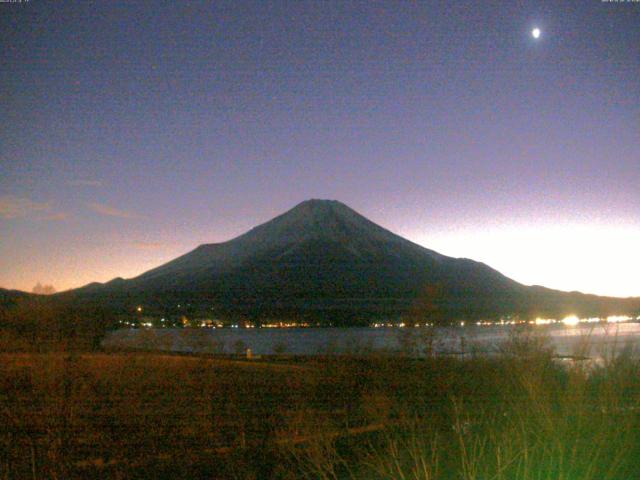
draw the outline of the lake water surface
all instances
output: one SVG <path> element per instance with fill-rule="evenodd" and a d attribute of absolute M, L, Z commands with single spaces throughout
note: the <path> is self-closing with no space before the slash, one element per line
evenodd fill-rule
<path fill-rule="evenodd" d="M 110 333 L 102 343 L 106 348 L 157 348 L 176 352 L 213 353 L 245 353 L 249 348 L 255 356 L 279 353 L 306 355 L 384 352 L 392 353 L 407 352 L 413 355 L 424 355 L 430 348 L 434 353 L 458 355 L 475 352 L 490 353 L 498 351 L 505 341 L 522 331 L 522 327 L 505 325 L 475 326 L 462 327 L 352 328 L 270 328 L 250 329 L 234 328 L 200 329 L 121 329 Z M 596 359 L 628 347 L 637 351 L 640 346 L 640 323 L 631 323 L 530 326 L 525 330 L 536 336 L 540 335 L 553 347 L 558 355 L 585 355 Z"/>

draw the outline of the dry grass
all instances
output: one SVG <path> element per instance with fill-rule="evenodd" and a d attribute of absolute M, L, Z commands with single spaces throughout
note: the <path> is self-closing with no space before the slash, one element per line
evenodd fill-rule
<path fill-rule="evenodd" d="M 179 356 L 149 353 L 0 353 L 0 478 L 221 478 L 338 479 L 575 480 L 640 478 L 640 415 L 640 363 L 629 353 L 608 356 L 603 365 L 586 369 L 579 363 L 560 367 L 543 339 L 519 334 L 505 344 L 498 355 L 464 359 L 442 358 L 417 359 L 375 356 L 328 357 L 248 362 L 222 358 Z"/>
<path fill-rule="evenodd" d="M 190 457 L 202 450 L 225 446 L 243 447 L 250 443 L 263 442 L 285 423 L 286 406 L 299 403 L 309 387 L 303 369 L 277 365 L 150 354 L 93 354 L 71 355 L 62 353 L 34 354 L 21 353 L 0 355 L 0 400 L 2 427 L 0 438 L 3 444 L 3 473 L 6 478 L 68 478 L 73 475 L 77 461 L 95 460 L 124 466 L 142 459 Z"/>

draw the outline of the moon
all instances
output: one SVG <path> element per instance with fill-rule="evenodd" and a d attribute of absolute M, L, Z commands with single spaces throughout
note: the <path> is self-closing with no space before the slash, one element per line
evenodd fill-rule
<path fill-rule="evenodd" d="M 541 35 L 541 31 L 540 29 L 536 27 L 531 32 L 531 34 L 534 39 L 538 39 Z"/>

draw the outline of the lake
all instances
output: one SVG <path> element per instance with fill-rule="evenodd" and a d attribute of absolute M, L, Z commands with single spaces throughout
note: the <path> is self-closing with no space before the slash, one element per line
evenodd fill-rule
<path fill-rule="evenodd" d="M 121 329 L 109 333 L 102 343 L 105 348 L 153 348 L 178 352 L 209 353 L 244 353 L 250 348 L 253 355 L 268 355 L 278 353 L 297 355 L 311 355 L 385 352 L 393 354 L 403 352 L 420 357 L 430 350 L 438 354 L 465 355 L 474 352 L 490 354 L 497 351 L 505 341 L 522 331 L 522 326 L 499 325 L 481 326 L 472 325 L 463 327 L 349 328 L 268 328 L 253 329 L 237 328 L 198 329 L 194 328 L 179 329 Z M 640 322 L 624 323 L 602 323 L 594 324 L 529 326 L 526 330 L 535 337 L 544 337 L 560 356 L 581 355 L 598 358 L 627 347 L 637 350 L 640 345 Z"/>

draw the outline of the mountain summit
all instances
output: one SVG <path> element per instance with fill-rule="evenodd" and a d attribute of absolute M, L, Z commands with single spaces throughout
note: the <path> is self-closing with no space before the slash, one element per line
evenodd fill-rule
<path fill-rule="evenodd" d="M 274 219 L 251 230 L 237 239 L 271 243 L 282 243 L 303 241 L 315 238 L 331 239 L 339 242 L 370 241 L 383 243 L 388 242 L 400 242 L 406 244 L 410 242 L 377 225 L 344 204 L 335 200 L 323 200 L 313 199 L 302 202 L 290 210 Z"/>
<path fill-rule="evenodd" d="M 330 255 L 338 249 L 349 253 L 355 258 L 389 255 L 404 248 L 411 250 L 407 254 L 422 256 L 427 255 L 433 259 L 444 258 L 435 252 L 423 248 L 375 224 L 342 203 L 334 200 L 319 200 L 313 199 L 301 203 L 290 210 L 230 241 L 216 244 L 205 244 L 177 259 L 137 277 L 138 282 L 170 274 L 175 275 L 192 274 L 196 271 L 211 274 L 243 265 L 247 261 L 254 261 L 258 257 L 265 254 L 278 255 L 271 258 L 275 262 L 285 260 L 297 251 L 313 246 L 315 250 L 327 249 L 323 253 Z M 304 258 L 299 259 L 304 264 Z"/>
<path fill-rule="evenodd" d="M 523 286 L 481 263 L 466 259 L 451 258 L 420 246 L 385 229 L 338 201 L 313 199 L 303 202 L 281 215 L 227 242 L 202 245 L 186 254 L 130 280 L 120 280 L 84 289 L 92 295 L 106 298 L 129 309 L 134 303 L 143 302 L 165 312 L 172 311 L 173 306 L 188 304 L 200 312 L 270 318 L 306 317 L 346 324 L 352 324 L 371 319 L 404 316 L 436 320 L 491 318 L 512 314 L 529 315 L 533 314 L 550 315 L 586 312 L 596 314 L 617 309 L 615 300 Z"/>

